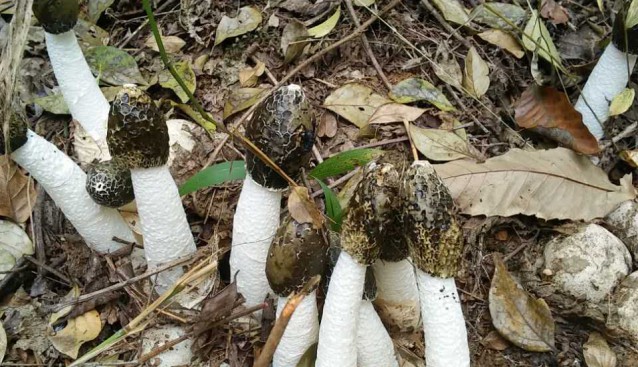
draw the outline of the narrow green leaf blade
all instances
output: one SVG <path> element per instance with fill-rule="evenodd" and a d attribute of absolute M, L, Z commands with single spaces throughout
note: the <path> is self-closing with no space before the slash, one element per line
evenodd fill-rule
<path fill-rule="evenodd" d="M 345 173 L 355 168 L 355 167 L 364 165 L 373 159 L 384 153 L 383 150 L 368 148 L 356 149 L 343 152 L 331 157 L 318 165 L 308 175 L 320 180 L 329 177 Z"/>
<path fill-rule="evenodd" d="M 337 197 L 330 187 L 328 187 L 325 183 L 318 179 L 317 181 L 320 185 L 323 191 L 325 198 L 326 214 L 330 221 L 330 225 L 332 230 L 338 232 L 340 231 L 342 222 L 342 210 Z"/>
<path fill-rule="evenodd" d="M 217 185 L 230 181 L 244 179 L 246 175 L 246 171 L 244 161 L 239 160 L 220 163 L 206 168 L 194 175 L 183 184 L 179 189 L 180 197 L 206 187 Z"/>

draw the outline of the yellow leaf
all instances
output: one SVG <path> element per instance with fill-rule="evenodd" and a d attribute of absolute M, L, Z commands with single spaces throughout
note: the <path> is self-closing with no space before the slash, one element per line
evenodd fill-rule
<path fill-rule="evenodd" d="M 521 47 L 517 40 L 513 36 L 508 33 L 501 30 L 495 29 L 491 29 L 484 32 L 478 34 L 482 39 L 492 44 L 504 49 L 509 52 L 517 58 L 522 58 L 525 54 L 524 50 Z"/>
<path fill-rule="evenodd" d="M 625 88 L 622 92 L 615 96 L 610 105 L 609 112 L 610 116 L 620 115 L 626 112 L 633 104 L 635 96 L 635 90 L 631 88 Z"/>
<path fill-rule="evenodd" d="M 464 86 L 472 96 L 479 98 L 485 94 L 488 89 L 490 84 L 489 73 L 489 66 L 480 56 L 477 51 L 473 46 L 468 52 L 465 61 L 465 68 L 463 84 Z"/>
<path fill-rule="evenodd" d="M 265 64 L 261 61 L 257 59 L 256 65 L 251 68 L 245 68 L 239 71 L 239 79 L 241 87 L 252 87 L 256 85 L 258 81 L 259 76 L 261 76 L 265 71 Z"/>
<path fill-rule="evenodd" d="M 638 25 L 638 0 L 633 0 L 629 6 L 629 7 L 625 21 L 625 28 L 628 29 L 632 28 L 637 25 Z"/>
<path fill-rule="evenodd" d="M 308 29 L 308 34 L 315 38 L 320 38 L 330 33 L 334 29 L 337 24 L 340 17 L 340 6 L 338 6 L 334 14 L 327 19 L 327 20 L 320 24 L 312 28 Z"/>
<path fill-rule="evenodd" d="M 79 350 L 83 343 L 95 339 L 100 333 L 102 326 L 99 313 L 95 309 L 73 319 L 69 320 L 65 328 L 58 332 L 48 337 L 55 348 L 62 353 L 74 359 L 77 358 Z"/>

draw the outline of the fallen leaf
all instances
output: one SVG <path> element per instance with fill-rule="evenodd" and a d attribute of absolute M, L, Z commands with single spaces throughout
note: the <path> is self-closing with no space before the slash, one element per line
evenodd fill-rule
<path fill-rule="evenodd" d="M 35 204 L 37 194 L 33 182 L 18 169 L 17 165 L 10 161 L 5 154 L 0 157 L 0 216 L 8 217 L 19 223 L 23 223 L 27 221 Z"/>
<path fill-rule="evenodd" d="M 251 68 L 245 68 L 239 71 L 239 80 L 241 87 L 252 87 L 256 85 L 260 76 L 265 72 L 265 63 L 257 59 L 256 65 Z"/>
<path fill-rule="evenodd" d="M 638 1 L 634 0 L 630 3 L 625 20 L 625 28 L 628 29 L 635 27 L 638 23 Z"/>
<path fill-rule="evenodd" d="M 376 93 L 372 89 L 360 84 L 353 83 L 347 84 L 335 90 L 327 97 L 324 103 L 324 107 L 336 113 L 354 124 L 360 128 L 366 126 L 370 118 L 379 106 L 386 104 L 392 101 Z"/>
<path fill-rule="evenodd" d="M 317 131 L 317 137 L 326 137 L 331 138 L 335 136 L 338 130 L 338 126 L 336 117 L 333 113 L 327 112 L 322 114 L 318 124 Z"/>
<path fill-rule="evenodd" d="M 524 30 L 522 38 L 523 44 L 524 47 L 531 52 L 538 52 L 538 55 L 549 62 L 555 67 L 563 71 L 561 57 L 543 21 L 540 19 L 536 10 L 532 10 L 532 14 Z"/>
<path fill-rule="evenodd" d="M 491 29 L 484 32 L 479 33 L 478 36 L 484 40 L 492 44 L 504 49 L 509 52 L 517 58 L 522 58 L 525 54 L 524 50 L 523 50 L 518 42 L 515 37 L 508 33 L 504 31 L 496 29 Z"/>
<path fill-rule="evenodd" d="M 77 358 L 80 347 L 86 342 L 95 339 L 100 333 L 102 326 L 99 313 L 93 310 L 68 321 L 66 327 L 57 333 L 50 332 L 54 335 L 49 335 L 48 338 L 56 349 L 62 353 L 74 359 Z"/>
<path fill-rule="evenodd" d="M 569 22 L 569 17 L 565 9 L 559 4 L 554 0 L 542 0 L 541 3 L 540 13 L 542 17 L 550 20 L 554 25 L 565 24 Z"/>
<path fill-rule="evenodd" d="M 176 36 L 161 36 L 161 38 L 165 51 L 170 54 L 174 54 L 180 51 L 186 42 L 180 38 Z M 158 46 L 154 36 L 152 35 L 147 38 L 144 46 L 148 47 L 157 52 L 159 52 Z"/>
<path fill-rule="evenodd" d="M 503 155 L 488 159 L 483 164 L 468 160 L 460 160 L 433 166 L 448 188 L 461 211 L 467 215 L 510 216 L 519 214 L 532 215 L 542 219 L 557 219 L 588 220 L 605 217 L 621 203 L 636 198 L 636 191 L 632 185 L 631 174 L 621 178 L 619 187 L 610 182 L 605 172 L 591 162 L 589 158 L 564 148 L 558 148 L 549 150 L 529 151 L 512 149 Z"/>
<path fill-rule="evenodd" d="M 489 308 L 493 323 L 498 332 L 512 343 L 525 350 L 539 352 L 553 351 L 555 343 L 554 335 L 555 325 L 549 308 L 543 299 L 535 299 L 530 295 L 512 278 L 500 256 L 494 256 L 495 270 L 489 293 Z"/>
<path fill-rule="evenodd" d="M 480 343 L 484 346 L 490 349 L 500 351 L 507 349 L 511 344 L 505 339 L 496 330 L 492 330 L 482 339 Z"/>
<path fill-rule="evenodd" d="M 340 17 L 340 6 L 338 6 L 334 14 L 330 16 L 327 20 L 316 26 L 308 29 L 308 34 L 315 38 L 320 38 L 325 36 L 333 30 L 337 24 Z"/>
<path fill-rule="evenodd" d="M 91 22 L 96 23 L 104 11 L 110 7 L 114 2 L 116 0 L 88 0 L 88 17 Z"/>
<path fill-rule="evenodd" d="M 531 129 L 576 151 L 586 154 L 594 154 L 600 151 L 598 142 L 582 121 L 582 115 L 576 111 L 565 94 L 552 87 L 542 87 L 532 84 L 521 96 L 516 103 L 515 116 L 516 123 L 522 128 Z"/>
<path fill-rule="evenodd" d="M 56 93 L 47 96 L 34 98 L 33 102 L 41 107 L 46 111 L 50 113 L 64 115 L 69 115 L 70 112 L 62 94 L 60 93 Z"/>
<path fill-rule="evenodd" d="M 293 61 L 302 54 L 305 47 L 308 43 L 309 33 L 304 24 L 296 20 L 291 20 L 284 28 L 281 38 L 281 48 L 284 55 L 284 63 L 289 63 Z"/>
<path fill-rule="evenodd" d="M 223 118 L 225 119 L 230 116 L 236 113 L 244 110 L 250 107 L 258 101 L 262 94 L 267 89 L 261 88 L 240 88 L 233 91 L 226 102 L 224 107 Z"/>
<path fill-rule="evenodd" d="M 232 282 L 220 291 L 203 301 L 202 309 L 196 317 L 196 321 L 193 325 L 193 332 L 196 336 L 210 329 L 212 323 L 216 322 L 226 317 L 230 316 L 237 300 L 238 294 L 236 282 Z"/>
<path fill-rule="evenodd" d="M 418 78 L 408 78 L 393 86 L 391 92 L 389 93 L 389 97 L 396 102 L 404 104 L 420 101 L 426 101 L 443 111 L 454 111 L 455 109 L 442 92 L 428 81 Z"/>
<path fill-rule="evenodd" d="M 438 54 L 436 61 L 433 64 L 434 74 L 440 79 L 447 84 L 456 88 L 462 90 L 463 73 L 459 64 L 453 54 L 445 48 Z"/>
<path fill-rule="evenodd" d="M 227 39 L 239 36 L 254 30 L 259 26 L 262 20 L 261 12 L 256 8 L 252 6 L 245 6 L 240 8 L 238 14 L 235 18 L 231 18 L 225 15 L 224 15 L 220 21 L 216 31 L 215 46 Z"/>
<path fill-rule="evenodd" d="M 85 53 L 85 58 L 93 73 L 100 80 L 112 85 L 137 84 L 147 84 L 140 72 L 137 63 L 133 57 L 124 50 L 110 46 L 98 46 L 89 48 Z"/>
<path fill-rule="evenodd" d="M 623 160 L 635 168 L 638 168 L 638 150 L 623 150 L 619 155 L 622 160 Z"/>
<path fill-rule="evenodd" d="M 311 223 L 316 230 L 322 227 L 325 220 L 322 214 L 318 209 L 314 202 L 310 198 L 308 190 L 306 187 L 297 186 L 291 188 L 291 190 L 287 206 L 290 214 L 293 219 L 300 223 Z"/>
<path fill-rule="evenodd" d="M 635 97 L 635 90 L 632 88 L 625 88 L 623 91 L 613 98 L 610 105 L 609 112 L 610 116 L 620 115 L 626 112 L 633 104 Z"/>
<path fill-rule="evenodd" d="M 379 107 L 370 118 L 367 124 L 379 124 L 408 121 L 414 121 L 422 115 L 426 111 L 423 109 L 414 107 L 398 103 L 389 103 Z"/>
<path fill-rule="evenodd" d="M 337 196 L 332 189 L 321 180 L 317 180 L 323 191 L 325 200 L 325 207 L 326 215 L 329 220 L 330 228 L 334 231 L 338 233 L 340 232 L 342 223 L 342 209 Z"/>
<path fill-rule="evenodd" d="M 470 18 L 466 10 L 461 3 L 457 0 L 433 0 L 434 5 L 438 8 L 441 12 L 445 20 L 461 25 L 465 25 L 470 22 Z"/>
<path fill-rule="evenodd" d="M 296 366 L 297 367 L 315 367 L 315 363 L 317 354 L 317 349 L 318 343 L 314 343 L 309 347 L 308 348 L 304 353 Z M 361 0 L 355 0 L 355 2 L 359 1 Z"/>
<path fill-rule="evenodd" d="M 50 314 L 49 317 L 49 325 L 53 327 L 56 323 L 64 317 L 70 314 L 74 307 L 74 305 L 70 304 L 73 301 L 77 299 L 80 295 L 80 290 L 78 285 L 74 284 L 70 291 L 60 299 L 59 303 L 66 303 L 67 305 L 63 307 L 57 311 Z"/>
<path fill-rule="evenodd" d="M 368 148 L 360 148 L 341 152 L 329 158 L 322 162 L 310 171 L 308 175 L 316 179 L 322 180 L 329 177 L 346 173 L 359 166 L 363 166 L 373 159 L 383 154 L 383 150 Z"/>
<path fill-rule="evenodd" d="M 34 247 L 32 242 L 22 228 L 18 225 L 10 221 L 4 220 L 0 220 L 0 272 L 0 280 L 4 279 L 9 271 L 11 271 L 20 258 L 26 255 L 34 255 Z"/>
<path fill-rule="evenodd" d="M 465 61 L 465 70 L 464 74 L 463 85 L 472 96 L 479 98 L 483 96 L 488 89 L 490 84 L 489 73 L 489 66 L 480 56 L 477 51 L 473 46 L 468 52 Z"/>
<path fill-rule="evenodd" d="M 108 149 L 108 145 L 106 141 L 101 141 L 102 147 L 99 146 L 96 142 L 76 120 L 73 120 L 73 146 L 78 162 L 81 167 L 85 168 L 89 165 L 97 161 L 102 161 L 111 159 Z"/>
<path fill-rule="evenodd" d="M 438 129 L 433 129 L 421 128 L 410 124 L 410 135 L 415 146 L 419 151 L 429 159 L 437 161 L 448 161 L 471 157 L 468 147 L 468 143 L 466 139 L 453 131 Z"/>
<path fill-rule="evenodd" d="M 189 97 L 178 83 L 169 70 L 166 69 L 161 71 L 158 77 L 159 82 L 162 87 L 173 90 L 180 99 L 183 104 L 189 101 Z M 173 64 L 175 70 L 191 93 L 194 93 L 196 89 L 196 77 L 194 72 L 188 61 L 180 61 Z"/>
<path fill-rule="evenodd" d="M 354 0 L 353 3 L 356 6 L 364 7 L 368 7 L 374 4 L 376 0 Z"/>
<path fill-rule="evenodd" d="M 4 327 L 4 326 L 0 321 L 0 363 L 2 363 L 5 356 L 6 351 L 7 347 L 7 336 Z"/>
<path fill-rule="evenodd" d="M 610 348 L 604 337 L 599 332 L 592 332 L 587 341 L 583 346 L 583 353 L 585 361 L 588 367 L 616 367 L 617 363 L 617 358 L 615 353 Z"/>
<path fill-rule="evenodd" d="M 471 13 L 470 17 L 473 21 L 498 29 L 513 29 L 510 23 L 517 26 L 525 20 L 526 16 L 526 11 L 521 7 L 515 4 L 502 3 L 496 2 L 487 2 L 478 5 Z"/>

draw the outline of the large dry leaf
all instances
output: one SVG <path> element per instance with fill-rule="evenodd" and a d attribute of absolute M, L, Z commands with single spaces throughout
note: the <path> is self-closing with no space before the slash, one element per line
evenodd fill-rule
<path fill-rule="evenodd" d="M 48 337 L 55 348 L 62 353 L 74 359 L 77 358 L 79 350 L 83 343 L 95 339 L 99 334 L 102 328 L 100 316 L 97 311 L 93 310 L 68 321 L 66 326 L 60 331 L 51 333 Z"/>
<path fill-rule="evenodd" d="M 216 31 L 215 45 L 217 45 L 224 41 L 225 39 L 239 36 L 249 32 L 257 28 L 262 20 L 261 12 L 257 8 L 250 6 L 246 6 L 239 9 L 239 13 L 235 18 L 231 18 L 225 15 L 224 15 L 220 21 Z"/>
<path fill-rule="evenodd" d="M 19 223 L 24 223 L 29 217 L 36 200 L 36 191 L 32 182 L 8 159 L 6 155 L 0 156 L 0 216 L 8 217 Z"/>
<path fill-rule="evenodd" d="M 310 198 L 307 188 L 299 186 L 291 188 L 290 196 L 288 200 L 288 209 L 290 214 L 294 220 L 300 223 L 311 223 L 314 228 L 318 229 L 322 227 L 325 220 L 321 212 Z"/>
<path fill-rule="evenodd" d="M 532 215 L 542 219 L 559 219 L 586 220 L 604 217 L 621 203 L 636 198 L 636 193 L 629 174 L 620 180 L 621 186 L 616 186 L 609 181 L 604 171 L 594 165 L 588 158 L 565 148 L 557 148 L 543 151 L 525 151 L 518 149 L 512 149 L 504 155 L 492 158 L 482 163 L 466 160 L 461 160 L 434 166 L 437 172 L 445 182 L 457 204 L 463 212 L 470 215 L 509 216 L 520 214 Z"/>
<path fill-rule="evenodd" d="M 427 110 L 398 103 L 389 103 L 379 107 L 370 118 L 368 122 L 370 124 L 381 124 L 407 121 L 411 122 L 414 121 L 422 115 Z"/>
<path fill-rule="evenodd" d="M 516 104 L 515 115 L 516 123 L 521 127 L 534 130 L 543 135 L 581 153 L 592 154 L 599 152 L 599 143 L 582 121 L 582 115 L 576 111 L 565 94 L 552 87 L 539 87 L 533 84 L 523 93 Z"/>
<path fill-rule="evenodd" d="M 465 61 L 465 67 L 463 83 L 464 86 L 470 95 L 478 98 L 482 97 L 487 91 L 490 85 L 489 72 L 489 66 L 480 56 L 476 48 L 472 47 L 468 52 Z"/>
<path fill-rule="evenodd" d="M 488 42 L 499 47 L 504 49 L 509 52 L 517 58 L 521 58 L 526 54 L 515 37 L 508 33 L 504 31 L 497 29 L 491 29 L 478 34 L 479 37 Z"/>
<path fill-rule="evenodd" d="M 612 351 L 604 337 L 599 332 L 592 332 L 587 341 L 583 346 L 583 353 L 587 367 L 616 367 L 617 363 L 617 359 L 616 354 Z"/>
<path fill-rule="evenodd" d="M 517 346 L 529 351 L 543 352 L 553 350 L 555 345 L 554 334 L 555 325 L 549 308 L 543 299 L 536 299 L 529 295 L 511 276 L 502 260 L 499 256 L 494 256 L 495 270 L 489 293 L 489 308 L 493 324 L 500 334 Z"/>
<path fill-rule="evenodd" d="M 360 84 L 353 83 L 347 84 L 333 91 L 326 99 L 324 103 L 324 107 L 336 113 L 361 128 L 367 125 L 370 118 L 379 106 L 392 102 L 390 100 L 376 93 L 372 89 Z"/>
<path fill-rule="evenodd" d="M 469 16 L 466 10 L 461 3 L 457 0 L 433 0 L 434 4 L 441 12 L 446 20 L 460 25 L 466 25 L 470 20 Z"/>
<path fill-rule="evenodd" d="M 422 128 L 409 124 L 410 135 L 416 148 L 429 159 L 439 161 L 448 161 L 471 157 L 472 155 L 469 150 L 469 144 L 464 135 L 464 131 L 455 131 L 440 129 L 434 129 Z"/>

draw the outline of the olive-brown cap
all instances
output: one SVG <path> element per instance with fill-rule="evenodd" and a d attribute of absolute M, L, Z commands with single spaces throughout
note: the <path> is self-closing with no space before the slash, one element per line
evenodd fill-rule
<path fill-rule="evenodd" d="M 288 216 L 279 227 L 275 239 L 271 245 L 266 263 L 266 276 L 273 291 L 280 296 L 287 297 L 292 293 L 300 290 L 312 277 L 319 275 L 323 277 L 326 269 L 328 247 L 319 231 L 313 228 L 311 224 L 300 224 Z"/>
<path fill-rule="evenodd" d="M 79 11 L 79 7 L 78 0 L 33 0 L 32 9 L 34 14 L 46 32 L 53 34 L 58 34 L 66 32 L 72 29 L 77 22 Z"/>
<path fill-rule="evenodd" d="M 118 93 L 113 102 L 109 111 L 107 140 L 111 155 L 121 159 L 130 168 L 147 168 L 161 166 L 167 162 L 169 151 L 169 141 L 168 130 L 164 116 L 153 102 L 149 95 L 135 86 L 127 85 Z"/>
<path fill-rule="evenodd" d="M 315 127 L 309 104 L 300 86 L 296 85 L 287 85 L 279 88 L 258 106 L 246 127 L 246 137 L 275 162 L 285 173 L 295 180 L 299 175 L 302 167 L 308 164 L 313 143 Z M 246 155 L 247 168 L 251 178 L 261 186 L 275 190 L 282 190 L 288 187 L 286 180 L 268 166 L 252 153 L 248 151 Z"/>
<path fill-rule="evenodd" d="M 26 119 L 22 114 L 12 110 L 10 114 L 8 130 L 6 136 L 7 140 L 5 145 L 4 134 L 2 137 L 2 150 L 1 154 L 5 154 L 5 148 L 7 149 L 9 154 L 13 152 L 21 147 L 26 143 L 28 139 L 27 134 L 27 126 Z"/>
<path fill-rule="evenodd" d="M 108 161 L 91 165 L 87 171 L 87 175 L 85 187 L 90 197 L 97 203 L 101 205 L 116 208 L 120 207 L 130 202 L 134 199 L 134 193 L 131 176 L 131 172 L 127 165 L 122 162 L 121 158 L 116 157 Z"/>
<path fill-rule="evenodd" d="M 431 165 L 425 161 L 415 162 L 406 172 L 403 186 L 404 218 L 405 232 L 412 260 L 416 267 L 431 275 L 442 278 L 454 277 L 459 269 L 464 244 L 461 230 L 455 217 L 455 206 L 449 191 Z"/>

